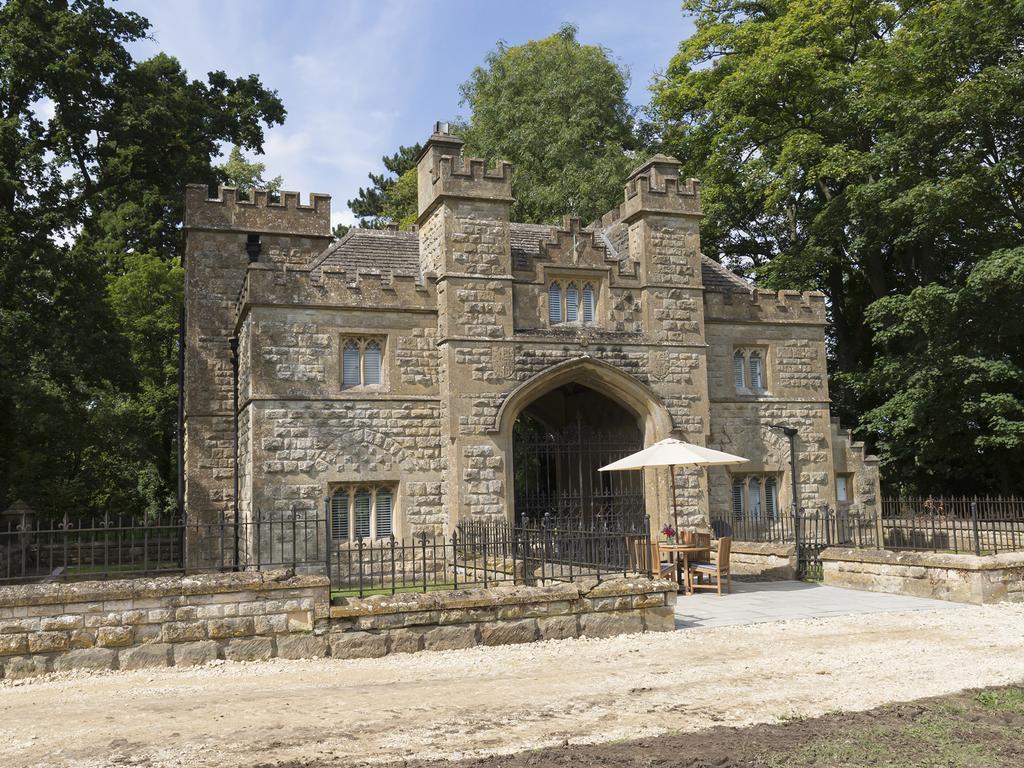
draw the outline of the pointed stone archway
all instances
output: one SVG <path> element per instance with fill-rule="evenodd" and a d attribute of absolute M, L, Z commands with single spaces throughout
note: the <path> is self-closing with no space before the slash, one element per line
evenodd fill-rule
<path fill-rule="evenodd" d="M 640 380 L 602 361 L 587 356 L 560 363 L 523 383 L 504 400 L 495 418 L 494 440 L 505 456 L 507 500 L 510 521 L 535 523 L 546 513 L 563 524 L 602 525 L 625 530 L 640 526 L 645 512 L 654 520 L 661 495 L 654 472 L 620 473 L 615 476 L 597 473 L 598 467 L 672 434 L 672 418 L 658 396 Z"/>

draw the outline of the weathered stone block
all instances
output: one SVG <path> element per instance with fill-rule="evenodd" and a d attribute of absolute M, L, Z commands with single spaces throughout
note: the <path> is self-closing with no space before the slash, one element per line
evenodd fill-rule
<path fill-rule="evenodd" d="M 329 635 L 329 641 L 332 657 L 352 659 L 357 658 L 374 658 L 384 656 L 387 652 L 387 635 L 358 631 L 349 632 L 333 633 Z"/>
<path fill-rule="evenodd" d="M 96 643 L 97 629 L 77 629 L 70 632 L 70 648 L 74 649 L 89 648 L 93 647 Z"/>
<path fill-rule="evenodd" d="M 4 679 L 14 680 L 37 676 L 48 673 L 50 669 L 50 659 L 46 656 L 36 655 L 38 656 L 21 656 L 5 658 L 0 660 L 3 670 Z"/>
<path fill-rule="evenodd" d="M 643 631 L 643 620 L 639 614 L 624 612 L 602 612 L 585 614 L 580 617 L 581 634 L 586 637 L 597 638 L 609 637 L 624 634 L 638 633 Z"/>
<path fill-rule="evenodd" d="M 580 633 L 578 619 L 575 615 L 566 615 L 564 616 L 550 616 L 537 619 L 540 637 L 543 640 L 552 640 L 572 638 L 578 637 Z"/>
<path fill-rule="evenodd" d="M 156 643 L 152 643 L 130 648 L 123 649 L 119 654 L 119 669 L 130 670 L 148 668 L 157 668 L 170 666 L 173 662 L 173 648 L 172 644 Z"/>
<path fill-rule="evenodd" d="M 253 617 L 246 617 L 242 620 L 253 622 L 256 634 L 265 635 L 272 635 L 287 632 L 287 616 L 278 614 L 276 615 L 260 615 Z"/>
<path fill-rule="evenodd" d="M 40 624 L 40 628 L 44 631 L 65 631 L 80 628 L 84 626 L 84 618 L 80 615 L 60 615 L 41 619 Z"/>
<path fill-rule="evenodd" d="M 54 670 L 58 672 L 80 670 L 111 670 L 117 668 L 117 650 L 103 648 L 74 649 L 57 657 L 54 662 Z"/>
<path fill-rule="evenodd" d="M 199 641 L 176 644 L 172 646 L 174 663 L 177 666 L 195 666 L 207 664 L 222 657 L 220 644 L 214 641 Z"/>
<path fill-rule="evenodd" d="M 28 635 L 28 648 L 30 653 L 41 653 L 68 650 L 70 641 L 68 633 L 62 632 L 39 632 Z"/>
<path fill-rule="evenodd" d="M 482 624 L 480 628 L 481 643 L 490 646 L 522 643 L 535 641 L 539 637 L 536 619 L 524 619 L 516 621 L 508 621 Z"/>
<path fill-rule="evenodd" d="M 397 629 L 389 631 L 389 645 L 390 653 L 413 653 L 422 650 L 423 646 L 423 631 L 416 629 Z"/>
<path fill-rule="evenodd" d="M 674 631 L 675 627 L 675 615 L 673 606 L 664 606 L 647 608 L 642 611 L 645 631 L 651 632 Z"/>
<path fill-rule="evenodd" d="M 0 656 L 26 653 L 28 649 L 28 636 L 24 634 L 11 634 L 9 635 L 0 635 Z"/>
<path fill-rule="evenodd" d="M 102 647 L 121 647 L 131 645 L 133 638 L 133 629 L 130 627 L 102 627 L 97 630 L 96 644 Z"/>
<path fill-rule="evenodd" d="M 188 622 L 197 620 L 198 616 L 198 607 L 189 605 L 176 608 L 174 617 L 177 622 Z"/>
<path fill-rule="evenodd" d="M 472 647 L 477 644 L 476 629 L 475 625 L 452 625 L 433 628 L 423 634 L 424 650 L 454 650 Z"/>
<path fill-rule="evenodd" d="M 265 637 L 251 637 L 249 638 L 237 638 L 229 640 L 224 648 L 224 657 L 230 661 L 263 661 L 274 657 L 275 648 L 273 638 Z"/>
<path fill-rule="evenodd" d="M 301 632 L 312 631 L 314 623 L 314 618 L 311 605 L 309 608 L 299 608 L 294 610 L 290 610 L 287 615 L 287 631 L 292 632 Z"/>
<path fill-rule="evenodd" d="M 169 622 L 163 625 L 162 636 L 165 642 L 185 642 L 206 639 L 207 635 L 206 626 L 205 622 Z"/>
<path fill-rule="evenodd" d="M 211 639 L 222 639 L 236 637 L 243 637 L 253 635 L 256 631 L 252 617 L 238 617 L 210 620 L 207 624 L 207 630 L 208 634 Z"/>
<path fill-rule="evenodd" d="M 326 656 L 328 651 L 328 643 L 326 637 L 309 634 L 307 635 L 283 635 L 276 638 L 278 658 L 289 659 L 296 659 L 319 658 Z"/>

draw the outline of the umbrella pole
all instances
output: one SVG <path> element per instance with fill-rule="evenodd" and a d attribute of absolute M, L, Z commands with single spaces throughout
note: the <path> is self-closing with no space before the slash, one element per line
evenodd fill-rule
<path fill-rule="evenodd" d="M 679 541 L 678 515 L 677 506 L 676 484 L 675 473 L 675 465 L 670 465 L 671 484 L 672 492 L 673 512 L 674 526 L 676 533 L 676 541 Z"/>

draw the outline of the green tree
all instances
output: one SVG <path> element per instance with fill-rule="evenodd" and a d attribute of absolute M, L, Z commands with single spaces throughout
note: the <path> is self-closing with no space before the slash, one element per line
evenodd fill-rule
<path fill-rule="evenodd" d="M 383 174 L 368 173 L 372 186 L 360 189 L 357 197 L 348 201 L 348 205 L 353 214 L 359 219 L 359 226 L 366 228 L 381 228 L 388 224 L 408 220 L 410 215 L 414 221 L 416 213 L 415 179 L 412 183 L 413 193 L 410 207 L 408 197 L 408 180 L 401 189 L 395 189 L 405 175 L 411 172 L 415 175 L 416 160 L 422 149 L 422 145 L 415 144 L 411 146 L 400 146 L 396 153 L 382 157 L 382 162 L 386 170 Z"/>
<path fill-rule="evenodd" d="M 271 193 L 276 193 L 281 190 L 283 183 L 283 178 L 279 175 L 269 180 L 263 179 L 266 168 L 264 163 L 248 161 L 238 145 L 234 145 L 231 150 L 226 161 L 216 168 L 223 174 L 225 183 L 238 189 L 240 193 L 246 196 L 254 189 L 266 190 Z"/>
<path fill-rule="evenodd" d="M 612 61 L 606 48 L 578 43 L 575 26 L 565 25 L 554 35 L 514 47 L 500 43 L 462 86 L 462 102 L 471 108 L 471 118 L 463 130 L 467 153 L 492 160 L 505 159 L 513 162 L 513 220 L 551 224 L 570 212 L 589 222 L 620 203 L 624 181 L 638 160 L 633 111 L 627 102 L 628 73 Z"/>
<path fill-rule="evenodd" d="M 936 283 L 957 291 L 976 264 L 993 252 L 1022 245 L 1024 234 L 1024 5 L 996 0 L 948 0 L 944 2 L 898 2 L 894 0 L 791 0 L 765 3 L 748 0 L 687 0 L 683 8 L 696 15 L 696 34 L 682 42 L 664 77 L 655 83 L 651 113 L 663 148 L 685 162 L 687 172 L 702 179 L 706 217 L 701 235 L 704 248 L 770 287 L 818 288 L 828 296 L 832 366 L 840 374 L 833 389 L 839 411 L 848 419 L 879 405 L 865 390 L 846 386 L 873 366 L 872 327 L 864 322 L 866 309 L 875 301 Z M 884 451 L 896 450 L 871 421 L 863 425 Z M 899 467 L 887 462 L 895 477 L 914 474 L 904 458 Z"/>
<path fill-rule="evenodd" d="M 1008 309 L 1024 307 L 1024 248 L 996 252 L 975 266 L 961 289 L 954 289 L 934 283 L 914 289 L 910 294 L 887 297 L 875 302 L 866 313 L 878 353 L 874 365 L 855 381 L 858 388 L 878 405 L 865 412 L 862 423 L 876 435 L 887 475 L 901 487 L 920 492 L 978 493 L 979 488 L 1008 494 L 1024 486 L 1024 316 Z"/>
<path fill-rule="evenodd" d="M 0 505 L 20 496 L 42 512 L 61 514 L 152 512 L 172 505 L 176 476 L 174 444 L 177 319 L 181 302 L 180 233 L 185 182 L 215 182 L 220 174 L 211 162 L 224 142 L 260 152 L 264 127 L 284 120 L 282 103 L 253 76 L 234 79 L 216 71 L 204 81 L 190 80 L 176 60 L 162 53 L 146 61 L 134 61 L 124 46 L 147 35 L 148 22 L 138 14 L 110 9 L 100 0 L 54 3 L 37 0 L 13 0 L 0 7 L 0 262 L 0 456 Z"/>

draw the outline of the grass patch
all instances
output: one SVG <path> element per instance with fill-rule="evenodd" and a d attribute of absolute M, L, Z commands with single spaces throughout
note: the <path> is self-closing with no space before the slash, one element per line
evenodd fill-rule
<path fill-rule="evenodd" d="M 979 704 L 987 709 L 1024 715 L 1024 688 L 1007 688 L 1007 689 L 987 691 L 978 694 L 975 699 Z"/>

